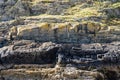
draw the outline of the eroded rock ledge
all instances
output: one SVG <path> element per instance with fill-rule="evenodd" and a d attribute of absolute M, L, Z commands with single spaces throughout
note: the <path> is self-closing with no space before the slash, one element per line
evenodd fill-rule
<path fill-rule="evenodd" d="M 54 43 L 48 42 L 49 43 L 38 44 L 34 42 L 30 41 L 22 40 L 24 41 L 19 41 L 15 43 L 13 44 L 15 45 L 6 46 L 0 49 L 1 59 L 3 63 L 8 63 L 23 64 L 34 64 L 32 63 L 37 64 L 46 64 L 53 63 L 56 59 L 56 54 L 60 46 Z"/>
<path fill-rule="evenodd" d="M 69 63 L 74 64 L 84 64 L 86 66 L 93 65 L 93 66 L 105 64 L 103 63 L 119 63 L 120 59 L 120 52 L 119 50 L 120 46 L 120 42 L 105 43 L 99 44 L 101 43 L 84 44 L 56 44 L 51 42 L 47 42 L 40 44 L 42 43 L 37 43 L 33 41 L 26 40 L 22 40 L 20 41 L 15 41 L 13 44 L 13 45 L 2 47 L 4 48 L 0 48 L 1 62 L 6 63 L 23 64 L 51 64 L 55 63 L 59 65 L 60 64 L 65 64 Z"/>
<path fill-rule="evenodd" d="M 0 65 L 1 71 L 1 78 L 10 79 L 16 80 L 19 78 L 23 80 L 24 79 L 66 79 L 64 80 L 71 79 L 81 79 L 86 80 L 84 79 L 98 80 L 102 80 L 112 78 L 116 78 L 116 80 L 119 76 L 118 73 L 119 69 L 118 68 L 120 63 L 120 52 L 119 50 L 120 46 L 120 42 L 105 43 L 99 44 L 101 43 L 83 44 L 58 44 L 50 42 L 38 43 L 33 41 L 27 40 L 22 40 L 18 41 L 14 41 L 12 45 L 8 46 L 4 46 L 3 48 L 0 48 L 1 62 L 1 67 Z M 118 66 L 115 70 L 106 70 L 105 68 L 105 70 L 109 72 L 104 73 L 101 71 L 104 71 L 104 65 L 105 66 L 107 66 L 111 68 L 112 67 L 107 65 L 117 66 Z M 116 76 L 114 76 L 108 77 L 111 75 L 106 75 L 110 72 L 109 71 L 113 71 L 109 73 L 114 74 L 116 74 Z M 12 66 L 11 68 L 11 64 L 13 64 Z M 116 71 L 117 68 L 118 71 Z M 9 68 L 11 69 L 6 69 Z"/>
<path fill-rule="evenodd" d="M 119 28 L 115 27 L 113 28 L 109 26 L 105 26 L 104 24 L 95 22 L 93 21 L 89 22 L 73 23 L 65 22 L 67 23 L 47 23 L 33 24 L 35 25 L 31 24 L 25 25 L 14 26 L 10 29 L 9 34 L 10 39 L 18 39 L 18 40 L 22 39 L 29 40 L 33 40 L 43 42 L 50 41 L 60 43 L 82 43 L 105 42 L 119 41 Z"/>

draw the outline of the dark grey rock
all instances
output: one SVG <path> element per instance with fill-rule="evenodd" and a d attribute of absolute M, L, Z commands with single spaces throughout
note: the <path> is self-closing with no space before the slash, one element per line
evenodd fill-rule
<path fill-rule="evenodd" d="M 0 37 L 0 48 L 4 46 L 7 41 L 4 37 Z"/>
<path fill-rule="evenodd" d="M 120 17 L 120 8 L 119 7 L 117 8 L 110 8 L 102 10 L 108 15 L 109 18 L 113 17 L 112 18 L 116 17 Z"/>
<path fill-rule="evenodd" d="M 0 49 L 1 59 L 3 63 L 8 63 L 23 64 L 34 64 L 32 63 L 40 64 L 44 64 L 55 63 L 57 50 L 58 50 L 60 46 L 56 44 L 49 42 L 48 43 L 44 43 L 40 46 L 36 48 L 32 48 L 28 47 L 30 48 L 25 48 L 25 45 L 19 45 L 19 46 L 18 48 L 14 48 L 16 45 L 7 46 Z M 28 45 L 27 43 L 26 47 Z"/>

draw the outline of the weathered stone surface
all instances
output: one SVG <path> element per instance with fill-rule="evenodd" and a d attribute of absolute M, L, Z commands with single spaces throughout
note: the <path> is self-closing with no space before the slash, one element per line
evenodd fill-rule
<path fill-rule="evenodd" d="M 119 57 L 120 59 L 120 53 L 114 54 L 116 53 L 112 53 L 108 52 L 110 53 L 106 53 L 103 58 L 103 59 L 105 62 L 118 63 L 120 61 Z"/>
<path fill-rule="evenodd" d="M 117 8 L 112 8 L 114 9 L 110 8 L 111 9 L 106 9 L 104 10 L 108 16 L 109 17 L 120 17 L 120 8 L 119 7 Z"/>
<path fill-rule="evenodd" d="M 4 37 L 0 37 L 0 48 L 3 47 L 6 42 L 6 39 Z"/>
<path fill-rule="evenodd" d="M 74 1 L 37 1 L 33 2 L 18 0 L 19 1 L 11 0 L 7 0 L 4 5 L 0 8 L 0 20 L 6 21 L 7 20 L 16 19 L 16 21 L 12 23 L 10 22 L 12 21 L 8 22 L 0 23 L 0 26 L 5 27 L 3 26 L 7 26 L 8 27 L 7 31 L 9 32 L 4 35 L 8 35 L 8 33 L 10 33 L 9 37 L 13 37 L 12 39 L 16 37 L 18 38 L 16 39 L 26 39 L 39 41 L 43 42 L 45 41 L 49 41 L 61 43 L 82 43 L 101 42 L 109 42 L 116 41 L 120 40 L 120 36 L 119 24 L 113 25 L 116 27 L 112 28 L 109 26 L 113 26 L 107 22 L 108 16 L 107 18 L 105 13 L 103 17 L 102 13 L 100 16 L 94 15 L 84 17 L 77 15 L 65 15 L 66 9 L 68 10 L 70 7 L 70 9 L 75 8 L 80 8 L 81 10 L 88 7 L 89 6 L 95 2 L 91 1 L 88 1 L 90 0 L 82 1 L 78 0 Z M 108 8 L 108 13 L 110 13 L 110 15 L 114 15 L 117 17 L 119 17 L 119 6 L 118 8 L 112 9 L 112 13 Z M 12 31 L 9 31 L 9 28 L 12 26 L 18 27 L 17 28 L 16 32 Z M 42 25 L 39 23 L 45 23 L 43 22 L 47 22 L 46 25 Z M 82 6 L 88 5 L 85 7 L 79 6 L 77 7 L 77 5 L 84 5 Z M 47 14 L 42 17 L 39 17 L 42 15 L 39 14 Z M 33 15 L 28 18 L 29 15 Z M 111 4 L 115 4 L 113 3 L 110 1 Z M 97 14 L 101 13 L 102 12 L 98 12 Z M 48 14 L 52 14 L 53 15 L 46 15 Z M 107 5 L 103 3 L 106 7 Z M 58 14 L 54 16 L 53 14 L 54 14 Z M 68 22 L 67 24 L 63 22 Z M 26 16 L 27 17 L 22 17 L 22 16 Z M 78 13 L 79 11 L 79 9 L 78 9 Z M 119 21 L 119 20 L 120 19 L 116 20 Z M 108 6 L 110 5 L 109 3 Z M 107 10 L 106 8 L 105 11 Z M 48 25 L 49 27 L 46 26 Z"/>
<path fill-rule="evenodd" d="M 27 15 L 25 16 L 30 15 L 29 6 L 28 7 L 27 3 L 23 3 L 21 0 L 18 0 L 14 6 L 15 7 L 11 9 L 8 13 L 8 15 L 9 13 L 11 18 L 16 18 L 18 16 L 23 16 Z M 12 13 L 12 14 L 11 15 L 11 13 Z"/>
<path fill-rule="evenodd" d="M 104 79 L 104 76 L 100 73 L 96 72 L 92 72 L 91 70 L 91 72 L 82 70 L 78 70 L 77 68 L 73 67 L 66 67 L 64 70 L 64 72 L 62 74 L 65 79 L 83 79 L 81 78 L 86 79 L 98 79 L 98 77 L 102 80 Z M 82 73 L 82 74 L 81 75 L 81 73 Z M 94 75 L 94 76 L 93 77 L 93 75 Z M 85 76 L 86 76 L 86 77 L 85 78 Z"/>
<path fill-rule="evenodd" d="M 81 70 L 74 67 L 66 67 L 62 68 L 64 67 L 61 67 L 57 68 L 39 68 L 25 69 L 26 68 L 20 69 L 13 69 L 1 71 L 2 74 L 3 72 L 3 78 L 7 79 L 11 79 L 12 78 L 14 80 L 18 79 L 18 78 L 23 80 L 24 79 L 51 79 L 55 80 L 64 79 L 68 80 L 69 79 L 80 79 L 87 80 L 85 79 L 93 80 L 97 79 L 104 80 L 104 75 L 99 72 L 95 71 L 91 71 Z M 18 77 L 18 75 L 20 76 L 22 77 Z M 35 70 L 32 70 L 33 69 Z M 21 73 L 23 74 L 20 74 Z M 15 75 L 17 76 L 14 76 Z"/>
<path fill-rule="evenodd" d="M 79 24 L 73 23 L 74 24 L 70 23 L 61 23 L 55 24 L 43 23 L 35 25 L 25 25 L 25 26 L 23 25 L 15 27 L 15 26 L 10 29 L 10 33 L 9 31 L 11 37 L 15 37 L 19 39 L 26 39 L 37 40 L 42 42 L 46 41 L 50 41 L 62 43 L 66 42 L 67 43 L 73 42 L 74 43 L 88 43 L 96 41 L 97 42 L 98 40 L 98 42 L 100 41 L 97 35 L 99 32 L 100 31 L 101 31 L 103 27 L 98 23 L 90 22 L 92 23 L 77 23 Z M 96 27 L 97 25 L 97 29 Z"/>
<path fill-rule="evenodd" d="M 62 50 L 58 51 L 58 64 L 64 64 L 68 63 L 77 64 L 81 64 L 78 66 L 90 66 L 88 65 L 94 66 L 98 66 L 104 64 L 104 62 L 108 64 L 114 63 L 115 64 L 119 64 L 120 53 L 119 48 L 120 47 L 119 42 L 113 42 L 109 44 L 104 44 L 96 43 L 90 44 L 74 45 L 69 45 L 69 47 L 65 46 L 68 44 L 62 46 L 64 47 L 60 49 Z"/>
<path fill-rule="evenodd" d="M 0 15 L 1 13 L 0 17 L 1 16 L 0 20 L 3 21 L 7 21 L 17 18 L 21 16 L 26 16 L 30 15 L 29 5 L 25 2 L 24 2 L 21 0 L 16 0 L 18 1 L 14 0 L 8 0 L 0 3 L 1 5 L 1 10 Z"/>
<path fill-rule="evenodd" d="M 111 70 L 115 69 L 116 65 L 119 69 L 120 59 L 120 50 L 119 52 L 120 46 L 120 26 L 119 28 L 120 23 L 119 16 L 120 16 L 119 1 L 117 0 L 108 0 L 110 1 L 103 0 L 99 1 L 87 0 L 48 0 L 0 0 L 0 58 L 0 65 L 1 75 L 0 79 L 4 79 L 16 80 L 20 79 L 22 80 L 26 80 L 30 79 L 34 80 L 39 79 L 51 79 L 55 80 L 60 79 L 70 80 L 68 79 L 98 80 L 102 80 L 106 79 L 111 80 L 119 78 L 119 75 L 113 71 L 107 72 L 106 70 L 99 73 L 97 68 L 103 68 L 103 66 L 114 66 Z M 115 70 L 119 74 L 120 70 Z M 85 70 L 79 70 L 83 68 Z M 7 69 L 9 70 L 2 70 Z"/>
<path fill-rule="evenodd" d="M 16 43 L 13 45 L 4 47 L 0 49 L 1 59 L 3 63 L 8 63 L 23 64 L 30 64 L 34 63 L 35 65 L 35 63 L 40 64 L 44 64 L 51 63 L 55 62 L 56 58 L 56 53 L 60 46 L 56 44 L 50 42 L 44 43 L 40 46 L 36 46 L 34 45 L 38 45 L 34 43 L 29 41 L 21 41 L 17 43 Z"/>
<path fill-rule="evenodd" d="M 47 42 L 42 44 L 39 43 L 39 44 L 33 41 L 27 40 L 23 40 L 19 41 L 15 41 L 14 40 L 13 45 L 2 47 L 4 48 L 0 48 L 1 61 L 4 63 L 8 63 L 23 64 L 32 64 L 32 63 L 36 64 L 40 64 L 55 63 L 56 61 L 57 65 L 58 65 L 70 63 L 81 64 L 81 66 L 84 65 L 84 66 L 88 64 L 94 66 L 99 63 L 99 65 L 100 65 L 105 62 L 109 63 L 108 64 L 112 62 L 113 63 L 119 63 L 120 54 L 119 49 L 119 42 L 115 42 L 118 44 L 114 44 L 116 43 L 114 42 L 110 44 L 101 44 L 97 43 L 91 44 L 85 44 L 79 45 L 81 44 L 75 45 L 69 44 L 59 45 L 51 42 Z"/>

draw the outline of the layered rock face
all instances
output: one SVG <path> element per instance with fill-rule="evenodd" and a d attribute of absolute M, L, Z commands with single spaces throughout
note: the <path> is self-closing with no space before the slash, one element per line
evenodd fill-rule
<path fill-rule="evenodd" d="M 3 70 L 1 72 L 3 76 L 3 77 L 0 78 L 11 79 L 11 76 L 13 80 L 14 80 L 18 79 L 18 76 L 13 76 L 16 75 L 20 75 L 19 79 L 22 79 L 22 80 L 27 79 L 93 79 L 91 80 L 98 79 L 102 80 L 107 79 L 114 78 L 118 79 L 119 76 L 116 70 L 110 70 L 113 72 L 108 72 L 112 74 L 116 74 L 116 75 L 109 77 L 111 75 L 106 72 L 106 74 L 101 72 L 102 71 L 96 71 L 99 70 L 103 70 L 101 66 L 105 67 L 104 66 L 112 65 L 116 66 L 120 64 L 120 58 L 119 60 L 120 54 L 119 50 L 120 44 L 119 46 L 120 42 L 115 42 L 108 44 L 101 44 L 97 43 L 89 44 L 81 44 L 83 45 L 77 44 L 61 44 L 63 45 L 52 43 L 53 42 L 48 42 L 41 44 L 36 43 L 33 41 L 24 40 L 20 41 L 15 41 L 14 44 L 15 45 L 7 46 L 0 48 L 1 59 L 0 60 L 2 65 L 6 67 L 4 68 L 11 68 L 13 69 Z M 85 71 L 91 69 L 92 70 L 92 68 L 90 67 L 94 67 L 93 70 L 93 71 Z M 8 64 L 14 64 L 12 67 Z M 51 66 L 45 64 L 52 64 Z M 94 69 L 98 69 L 96 70 L 94 71 Z M 4 64 L 8 63 L 7 64 L 7 65 Z M 85 69 L 83 70 L 80 69 Z M 11 73 L 9 74 L 6 73 Z"/>
<path fill-rule="evenodd" d="M 21 69 L 21 71 L 22 71 L 26 74 L 22 75 L 21 76 L 23 77 L 19 77 L 19 79 L 23 79 L 21 80 L 28 79 L 56 79 L 54 80 L 59 79 L 84 79 L 82 80 L 86 79 L 90 79 L 92 80 L 100 78 L 98 79 L 103 80 L 104 80 L 104 77 L 101 73 L 92 71 L 90 72 L 91 71 L 79 70 L 77 68 L 70 66 L 69 66 L 65 68 L 54 68 L 42 69 L 40 71 L 37 67 L 36 71 L 34 71 L 30 70 L 30 69 L 26 71 L 27 70 Z M 1 72 L 5 74 L 8 72 L 11 73 L 4 78 L 7 79 L 12 79 L 16 80 L 17 78 L 18 80 L 18 76 L 14 76 L 12 75 L 19 75 L 20 71 L 19 70 L 14 72 L 13 74 L 12 70 L 7 70 L 6 72 L 4 71 Z M 9 78 L 9 76 L 11 76 L 13 77 L 11 78 L 12 77 Z M 19 74 L 14 74 L 17 73 Z M 43 74 L 40 74 L 41 73 Z"/>
<path fill-rule="evenodd" d="M 114 42 L 110 44 L 101 44 L 97 43 L 91 44 L 81 44 L 83 45 L 77 44 L 79 45 L 66 44 L 60 45 L 62 44 L 57 44 L 50 42 L 48 42 L 41 44 L 36 43 L 32 41 L 27 40 L 23 40 L 21 41 L 17 41 L 13 44 L 15 45 L 6 46 L 2 48 L 0 48 L 1 62 L 4 63 L 25 64 L 48 64 L 57 63 L 58 65 L 65 64 L 82 64 L 94 66 L 99 65 L 106 63 L 110 64 L 113 63 L 119 63 L 120 59 L 119 60 L 120 55 L 119 48 L 120 47 L 119 45 L 120 43 L 118 42 Z"/>
<path fill-rule="evenodd" d="M 119 52 L 120 46 L 120 8 L 120 4 L 119 0 L 0 0 L 0 80 L 19 80 L 17 79 L 24 80 L 34 80 L 47 79 L 58 80 L 62 79 L 67 80 L 71 79 L 94 80 L 120 80 L 120 50 Z"/>
<path fill-rule="evenodd" d="M 3 0 L 1 4 L 1 8 L 3 12 L 3 14 L 1 11 L 1 21 L 4 21 L 6 16 L 8 22 L 3 22 L 0 24 L 1 28 L 1 34 L 6 37 L 7 35 L 9 38 L 16 39 L 20 39 L 33 40 L 42 42 L 49 41 L 61 43 L 82 43 L 101 42 L 107 42 L 118 41 L 120 40 L 119 17 L 120 10 L 119 9 L 119 2 L 115 1 L 102 1 L 98 3 L 93 1 L 83 1 L 79 0 L 73 1 L 72 0 L 68 1 L 53 1 L 55 0 L 49 1 L 24 1 L 20 0 L 16 1 L 12 0 L 5 1 Z M 10 22 L 8 21 L 12 19 L 16 19 Z M 6 29 L 2 30 L 3 26 Z"/>
<path fill-rule="evenodd" d="M 112 30 L 110 27 L 103 26 L 98 23 L 90 22 L 88 23 L 64 23 L 54 24 L 44 23 L 36 25 L 28 25 L 22 26 L 22 25 L 19 27 L 15 27 L 11 28 L 11 31 L 9 36 L 14 37 L 16 38 L 14 39 L 28 39 L 40 41 L 42 42 L 47 41 L 51 41 L 61 43 L 83 43 L 100 42 L 110 42 L 119 40 L 120 35 L 119 34 L 119 29 L 115 30 L 117 29 Z M 108 34 L 110 35 L 107 35 Z"/>

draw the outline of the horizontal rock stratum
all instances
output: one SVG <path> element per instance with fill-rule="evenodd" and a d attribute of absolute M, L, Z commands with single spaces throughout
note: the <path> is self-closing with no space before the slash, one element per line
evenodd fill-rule
<path fill-rule="evenodd" d="M 120 39 L 120 27 L 119 29 L 120 22 L 119 18 L 120 14 L 119 5 L 119 1 L 117 0 L 102 1 L 78 0 L 69 0 L 63 1 L 65 0 L 59 1 L 52 0 L 47 1 L 41 0 L 24 0 L 1 0 L 0 9 L 0 35 L 6 37 L 8 36 L 8 33 L 11 40 L 16 39 L 21 40 L 19 39 L 33 40 L 41 42 L 49 41 L 61 43 L 82 43 L 101 42 L 106 42 L 119 41 Z"/>
<path fill-rule="evenodd" d="M 65 65 L 69 63 L 76 64 L 82 64 L 78 67 L 82 67 L 80 66 L 84 65 L 88 66 L 86 65 L 96 66 L 101 65 L 105 63 L 109 64 L 113 63 L 118 64 L 120 60 L 119 57 L 120 57 L 120 53 L 119 49 L 120 45 L 120 42 L 115 42 L 108 44 L 93 43 L 91 44 L 78 44 L 74 45 L 70 44 L 56 44 L 51 42 L 47 42 L 40 44 L 42 43 L 37 43 L 33 41 L 27 40 L 22 40 L 20 41 L 15 41 L 13 45 L 6 46 L 2 48 L 0 48 L 1 62 L 2 64 L 6 63 L 11 64 L 11 63 L 16 64 L 51 64 L 55 63 L 59 65 L 63 64 Z"/>
<path fill-rule="evenodd" d="M 0 48 L 0 52 L 1 58 L 0 60 L 1 64 L 0 68 L 2 68 L 7 70 L 2 70 L 1 72 L 3 76 L 4 77 L 0 77 L 0 78 L 11 79 L 17 80 L 18 78 L 23 80 L 26 79 L 84 79 L 93 79 L 91 80 L 98 79 L 103 80 L 107 78 L 109 80 L 110 72 L 113 72 L 110 74 L 117 74 L 113 76 L 110 77 L 117 79 L 119 75 L 117 70 L 120 70 L 118 69 L 120 62 L 120 52 L 119 50 L 120 46 L 120 42 L 114 42 L 107 44 L 94 43 L 90 44 L 57 44 L 50 42 L 41 43 L 37 43 L 33 41 L 27 40 L 23 40 L 19 41 L 16 41 L 15 40 L 14 45 L 5 46 L 2 48 Z M 104 67 L 102 66 L 107 66 L 112 65 L 114 68 L 110 70 L 105 69 L 106 73 L 107 74 L 102 73 L 102 71 Z M 8 64 L 13 64 L 12 66 Z M 6 69 L 7 68 L 11 68 L 10 69 Z M 83 69 L 85 70 L 80 70 Z M 17 77 L 20 76 L 22 77 Z M 92 68 L 93 66 L 93 70 Z"/>
<path fill-rule="evenodd" d="M 70 42 L 77 43 L 88 43 L 96 41 L 97 42 L 104 42 L 108 40 L 108 42 L 110 41 L 119 40 L 119 38 L 116 38 L 115 35 L 116 29 L 112 30 L 112 28 L 110 27 L 108 27 L 102 24 L 94 22 L 86 22 L 82 23 L 42 23 L 34 25 L 31 24 L 27 25 L 22 25 L 15 27 L 17 26 L 15 26 L 10 29 L 9 36 L 10 38 L 19 39 L 34 40 L 42 42 L 49 41 L 57 42 L 62 43 L 66 42 L 67 44 L 67 42 L 72 43 Z M 109 35 L 106 34 L 110 33 L 109 34 Z M 118 35 L 117 37 L 119 37 Z M 107 38 L 104 38 L 105 37 Z M 109 40 L 110 39 L 112 40 Z"/>
<path fill-rule="evenodd" d="M 120 80 L 120 0 L 0 0 L 0 80 L 42 80 L 46 79 L 51 80 L 69 80 L 73 79 L 86 80 Z"/>

